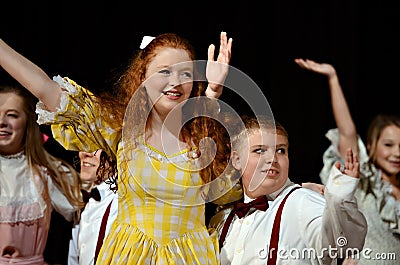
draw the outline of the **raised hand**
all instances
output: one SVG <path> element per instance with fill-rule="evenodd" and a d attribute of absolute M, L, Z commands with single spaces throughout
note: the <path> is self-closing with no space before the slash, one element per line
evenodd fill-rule
<path fill-rule="evenodd" d="M 295 61 L 301 68 L 312 71 L 317 73 L 322 74 L 328 77 L 336 76 L 336 72 L 335 68 L 331 65 L 326 63 L 318 63 L 312 60 L 307 59 L 303 60 L 305 59 L 296 58 Z"/>
<path fill-rule="evenodd" d="M 351 148 L 348 148 L 347 151 L 346 156 L 346 160 L 343 166 L 340 162 L 336 162 L 335 165 L 342 173 L 355 178 L 359 178 L 360 172 L 360 166 L 358 156 L 358 154 L 353 152 Z"/>
<path fill-rule="evenodd" d="M 216 62 L 214 59 L 215 45 L 211 44 L 208 49 L 208 60 L 206 70 L 206 77 L 208 81 L 208 86 L 206 92 L 206 96 L 213 98 L 218 98 L 222 93 L 224 83 L 229 71 L 229 63 L 231 58 L 232 38 L 228 38 L 226 32 L 221 32 L 220 37 L 220 47 Z"/>

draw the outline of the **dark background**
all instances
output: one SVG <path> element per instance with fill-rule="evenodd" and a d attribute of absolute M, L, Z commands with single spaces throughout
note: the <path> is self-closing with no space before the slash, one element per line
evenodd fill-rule
<path fill-rule="evenodd" d="M 335 126 L 332 113 L 328 86 L 325 77 L 301 69 L 294 62 L 294 58 L 299 57 L 332 63 L 337 69 L 342 86 L 360 135 L 364 138 L 369 121 L 376 113 L 390 113 L 399 114 L 398 103 L 399 51 L 399 8 L 386 1 L 339 1 L 335 0 L 315 1 L 247 1 L 203 1 L 191 2 L 163 1 L 159 2 L 105 1 L 88 2 L 58 1 L 45 2 L 35 1 L 13 1 L 1 7 L 0 26 L 1 37 L 14 48 L 40 66 L 50 76 L 58 74 L 69 77 L 92 90 L 107 89 L 110 78 L 126 64 L 133 53 L 138 49 L 143 35 L 155 35 L 166 32 L 175 32 L 189 39 L 196 49 L 198 59 L 207 60 L 207 48 L 210 43 L 219 44 L 219 32 L 226 31 L 233 40 L 233 47 L 231 65 L 249 76 L 262 90 L 269 103 L 275 118 L 286 126 L 290 136 L 291 178 L 296 181 L 319 181 L 318 173 L 322 166 L 322 154 L 329 144 L 324 135 L 328 129 Z M 245 111 L 226 88 L 221 98 L 240 112 Z"/>
<path fill-rule="evenodd" d="M 400 41 L 398 41 L 400 8 L 392 1 L 341 1 L 335 0 L 315 1 L 187 1 L 183 2 L 171 1 L 83 1 L 79 3 L 71 1 L 8 1 L 1 6 L 0 23 L 0 37 L 18 51 L 40 66 L 51 77 L 58 74 L 72 78 L 80 84 L 94 91 L 108 88 L 108 82 L 128 61 L 131 56 L 139 47 L 143 35 L 155 36 L 160 33 L 175 32 L 187 38 L 196 47 L 198 60 L 207 60 L 207 48 L 210 43 L 218 44 L 220 31 L 226 31 L 233 40 L 233 47 L 231 65 L 250 77 L 262 90 L 272 110 L 274 117 L 287 128 L 290 138 L 291 179 L 297 182 L 313 181 L 320 182 L 318 174 L 322 166 L 322 154 L 329 144 L 324 135 L 328 129 L 335 127 L 331 108 L 329 91 L 325 77 L 301 69 L 293 62 L 296 57 L 309 58 L 321 62 L 331 62 L 336 68 L 346 97 L 360 135 L 364 140 L 368 124 L 374 115 L 380 113 L 399 114 L 398 102 L 399 54 Z M 240 113 L 247 111 L 226 88 L 221 98 Z M 71 156 L 69 152 L 65 153 L 55 143 L 49 142 L 48 147 L 60 156 Z"/>

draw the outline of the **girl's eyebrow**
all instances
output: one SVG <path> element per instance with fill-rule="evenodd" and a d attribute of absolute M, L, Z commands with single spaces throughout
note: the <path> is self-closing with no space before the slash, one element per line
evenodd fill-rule
<path fill-rule="evenodd" d="M 275 146 L 280 147 L 284 147 L 289 146 L 285 143 L 281 144 L 278 144 Z"/>
<path fill-rule="evenodd" d="M 254 145 L 250 146 L 250 149 L 262 148 L 266 148 L 265 149 L 269 147 L 268 145 L 258 144 L 256 145 Z"/>
<path fill-rule="evenodd" d="M 20 113 L 20 111 L 16 109 L 15 109 L 11 108 L 13 109 L 8 109 L 7 112 L 15 112 Z"/>

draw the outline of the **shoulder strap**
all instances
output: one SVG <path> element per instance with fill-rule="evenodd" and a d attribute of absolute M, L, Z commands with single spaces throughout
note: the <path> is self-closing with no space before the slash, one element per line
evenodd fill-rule
<path fill-rule="evenodd" d="M 94 260 L 94 264 L 96 264 L 96 261 L 102 245 L 103 243 L 104 238 L 105 234 L 106 226 L 108 219 L 108 218 L 110 211 L 111 205 L 113 200 L 111 200 L 103 216 L 100 229 L 96 247 Z"/>
<path fill-rule="evenodd" d="M 279 236 L 280 224 L 282 211 L 285 203 L 288 197 L 292 192 L 301 187 L 295 187 L 287 194 L 279 206 L 277 213 L 274 220 L 273 229 L 271 235 L 269 249 L 268 253 L 269 257 L 268 260 L 267 265 L 274 265 L 276 264 L 278 248 Z M 270 253 L 271 251 L 272 249 L 272 253 Z"/>
<path fill-rule="evenodd" d="M 226 221 L 225 221 L 221 234 L 219 241 L 219 247 L 221 251 L 222 247 L 222 246 L 225 240 L 225 238 L 227 234 L 229 228 L 232 222 L 233 218 L 235 214 L 235 209 L 233 208 L 229 214 Z"/>

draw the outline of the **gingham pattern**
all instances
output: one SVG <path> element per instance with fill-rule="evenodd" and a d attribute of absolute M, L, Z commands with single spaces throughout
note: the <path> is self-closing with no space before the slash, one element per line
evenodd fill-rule
<path fill-rule="evenodd" d="M 105 124 L 93 106 L 91 93 L 69 79 L 54 78 L 67 91 L 63 96 L 60 109 L 56 114 L 48 113 L 38 105 L 38 112 L 41 120 L 51 124 L 54 137 L 67 149 L 93 151 L 99 149 L 107 150 L 113 153 L 117 159 L 119 174 L 119 210 L 117 218 L 113 224 L 100 252 L 97 264 L 201 264 L 219 264 L 218 253 L 218 236 L 216 231 L 208 231 L 204 224 L 205 207 L 200 193 L 202 181 L 197 172 L 190 172 L 194 162 L 187 159 L 187 151 L 168 156 L 149 146 L 142 144 L 136 149 L 131 151 L 120 141 L 121 137 L 109 124 Z"/>

